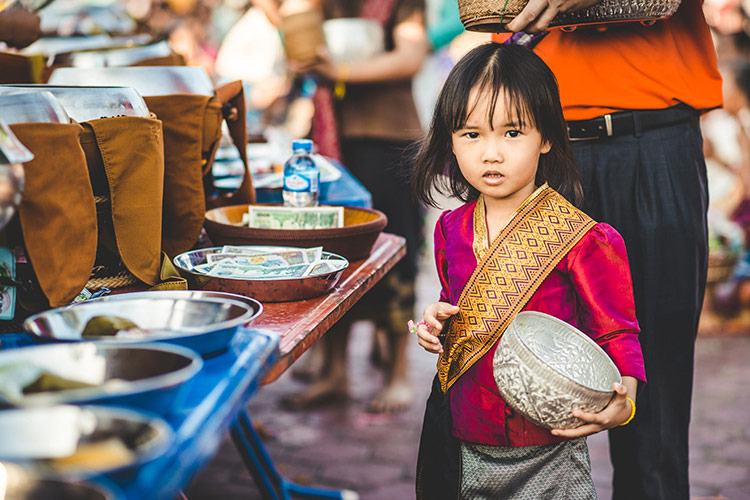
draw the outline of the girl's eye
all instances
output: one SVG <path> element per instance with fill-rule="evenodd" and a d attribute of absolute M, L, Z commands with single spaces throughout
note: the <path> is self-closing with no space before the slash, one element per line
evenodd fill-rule
<path fill-rule="evenodd" d="M 513 138 L 517 137 L 521 135 L 521 131 L 517 130 L 510 130 L 506 132 L 506 136 L 509 137 Z"/>
<path fill-rule="evenodd" d="M 468 132 L 464 134 L 464 136 L 471 139 L 475 139 L 479 137 L 479 133 L 477 132 Z"/>

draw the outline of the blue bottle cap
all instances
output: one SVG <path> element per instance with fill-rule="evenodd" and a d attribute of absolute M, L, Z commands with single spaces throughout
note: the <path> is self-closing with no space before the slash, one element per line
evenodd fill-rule
<path fill-rule="evenodd" d="M 312 151 L 313 141 L 308 139 L 297 139 L 299 140 L 294 140 L 292 144 L 292 148 L 294 151 L 299 150 L 303 150 L 308 152 Z"/>

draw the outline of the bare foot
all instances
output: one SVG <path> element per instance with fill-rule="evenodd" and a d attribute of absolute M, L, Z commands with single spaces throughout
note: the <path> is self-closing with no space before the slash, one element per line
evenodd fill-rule
<path fill-rule="evenodd" d="M 370 412 L 381 413 L 395 413 L 405 411 L 411 406 L 413 399 L 413 391 L 411 385 L 406 381 L 397 381 L 390 384 L 381 391 L 370 403 L 368 409 Z"/>
<path fill-rule="evenodd" d="M 301 410 L 325 403 L 343 400 L 348 398 L 348 385 L 346 379 L 343 380 L 337 377 L 327 377 L 313 383 L 304 390 L 287 396 L 282 399 L 282 405 L 286 408 L 292 410 Z"/>

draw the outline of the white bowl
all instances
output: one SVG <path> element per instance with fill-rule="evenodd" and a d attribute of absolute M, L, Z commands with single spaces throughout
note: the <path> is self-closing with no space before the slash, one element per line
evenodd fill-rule
<path fill-rule="evenodd" d="M 385 50 L 384 33 L 382 26 L 377 21 L 357 18 L 340 18 L 324 21 L 323 27 L 327 48 L 335 63 L 352 63 L 369 59 Z"/>

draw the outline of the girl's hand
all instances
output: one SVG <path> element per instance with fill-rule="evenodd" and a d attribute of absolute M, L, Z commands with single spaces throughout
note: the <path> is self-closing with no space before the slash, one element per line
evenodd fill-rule
<path fill-rule="evenodd" d="M 427 351 L 432 353 L 441 354 L 443 350 L 438 337 L 444 325 L 445 321 L 453 315 L 459 312 L 459 307 L 443 302 L 438 302 L 430 305 L 425 309 L 422 319 L 423 323 L 417 324 L 417 334 L 420 345 Z"/>
<path fill-rule="evenodd" d="M 576 438 L 590 435 L 604 430 L 613 428 L 618 426 L 625 422 L 630 416 L 632 411 L 631 403 L 627 400 L 628 394 L 634 401 L 637 384 L 637 380 L 632 377 L 623 377 L 623 384 L 614 383 L 613 387 L 616 393 L 612 400 L 604 409 L 597 413 L 592 413 L 579 410 L 573 410 L 572 415 L 588 423 L 573 429 L 551 429 L 552 435 L 570 438 Z"/>

